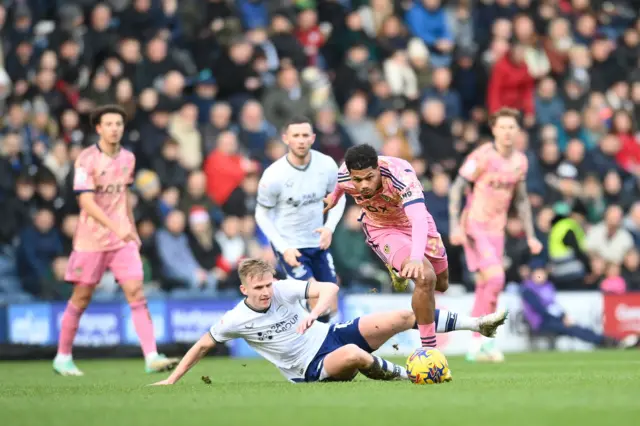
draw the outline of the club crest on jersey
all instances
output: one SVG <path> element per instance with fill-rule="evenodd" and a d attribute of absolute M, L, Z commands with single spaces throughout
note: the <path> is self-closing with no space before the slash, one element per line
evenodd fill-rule
<path fill-rule="evenodd" d="M 390 252 L 390 246 L 387 244 L 385 244 L 383 248 L 383 250 L 385 254 L 389 254 Z"/>

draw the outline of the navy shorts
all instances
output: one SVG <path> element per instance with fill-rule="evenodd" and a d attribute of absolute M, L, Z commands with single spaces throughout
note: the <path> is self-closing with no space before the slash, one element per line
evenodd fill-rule
<path fill-rule="evenodd" d="M 278 263 L 283 272 L 289 277 L 298 280 L 308 280 L 312 278 L 320 282 L 328 282 L 337 283 L 337 279 L 333 259 L 329 251 L 318 248 L 302 248 L 298 251 L 302 254 L 298 259 L 301 265 L 297 267 L 292 267 L 285 262 L 283 255 L 274 249 L 275 254 L 278 260 Z"/>
<path fill-rule="evenodd" d="M 323 365 L 324 359 L 327 355 L 341 347 L 345 346 L 349 344 L 354 344 L 369 353 L 373 353 L 373 350 L 359 331 L 359 322 L 360 318 L 356 318 L 355 320 L 331 325 L 328 333 L 323 343 L 315 356 L 308 366 L 305 375 L 305 382 L 314 382 L 319 381 Z"/>

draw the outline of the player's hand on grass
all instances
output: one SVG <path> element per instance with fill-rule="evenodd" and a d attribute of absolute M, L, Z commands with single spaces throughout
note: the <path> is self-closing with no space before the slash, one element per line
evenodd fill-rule
<path fill-rule="evenodd" d="M 336 203 L 331 194 L 329 194 L 322 200 L 325 204 L 325 206 L 323 210 L 323 214 L 325 214 L 334 207 L 335 207 Z"/>
<path fill-rule="evenodd" d="M 297 332 L 300 334 L 304 334 L 313 324 L 317 318 L 317 316 L 313 314 L 311 314 L 303 320 L 298 327 Z"/>
<path fill-rule="evenodd" d="M 320 249 L 325 250 L 331 245 L 332 238 L 332 234 L 331 230 L 325 227 L 317 228 L 317 229 L 313 231 L 320 234 Z"/>
<path fill-rule="evenodd" d="M 530 250 L 533 255 L 537 255 L 541 252 L 543 247 L 541 242 L 536 238 L 529 238 L 528 241 L 528 245 Z"/>
<path fill-rule="evenodd" d="M 411 260 L 406 263 L 402 269 L 401 274 L 402 278 L 415 279 L 425 279 L 424 263 L 420 260 Z"/>
<path fill-rule="evenodd" d="M 466 236 L 463 229 L 459 228 L 457 228 L 451 233 L 450 238 L 450 242 L 455 246 L 457 246 L 462 245 L 466 243 Z"/>
<path fill-rule="evenodd" d="M 301 254 L 298 249 L 293 248 L 289 248 L 284 251 L 283 256 L 286 263 L 292 267 L 295 267 L 300 266 L 300 261 L 299 263 L 298 259 L 301 255 Z"/>
<path fill-rule="evenodd" d="M 166 379 L 159 381 L 148 386 L 157 386 L 165 385 L 169 385 L 173 384 L 169 382 L 169 379 Z"/>

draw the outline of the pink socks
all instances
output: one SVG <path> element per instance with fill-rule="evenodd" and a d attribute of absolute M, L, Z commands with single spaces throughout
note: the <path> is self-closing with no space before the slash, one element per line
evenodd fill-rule
<path fill-rule="evenodd" d="M 141 345 L 142 351 L 145 356 L 156 353 L 157 351 L 152 321 L 147 307 L 147 303 L 144 299 L 130 304 L 132 315 L 132 320 Z"/>
<path fill-rule="evenodd" d="M 436 348 L 436 327 L 435 322 L 433 322 L 429 324 L 418 324 L 418 329 L 420 334 L 422 347 L 427 348 Z"/>
<path fill-rule="evenodd" d="M 72 346 L 79 324 L 83 311 L 75 306 L 69 301 L 62 317 L 61 324 L 61 329 L 58 346 L 58 354 L 71 356 L 72 352 Z"/>

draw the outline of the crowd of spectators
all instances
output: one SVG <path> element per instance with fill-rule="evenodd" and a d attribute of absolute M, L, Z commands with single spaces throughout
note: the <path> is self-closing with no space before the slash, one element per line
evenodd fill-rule
<path fill-rule="evenodd" d="M 347 147 L 368 142 L 384 154 L 409 159 L 424 182 L 426 201 L 448 248 L 452 281 L 473 285 L 460 248 L 448 245 L 448 187 L 464 157 L 475 147 L 491 140 L 486 116 L 504 105 L 521 110 L 523 129 L 514 144 L 529 157 L 527 183 L 541 241 L 547 245 L 554 226 L 568 217 L 578 223 L 563 240 L 581 266 L 565 281 L 557 270 L 559 289 L 640 290 L 640 132 L 640 1 L 631 0 L 130 0 L 0 0 L 0 201 L 0 301 L 66 298 L 71 288 L 62 282 L 79 211 L 72 189 L 73 162 L 82 148 L 97 141 L 87 115 L 97 104 L 122 104 L 129 116 L 123 146 L 137 154 L 137 169 L 132 193 L 148 283 L 159 283 L 158 292 L 200 291 L 211 295 L 236 294 L 235 266 L 243 256 L 274 257 L 253 218 L 258 180 L 264 168 L 287 151 L 278 134 L 289 115 L 304 113 L 313 119 L 317 136 L 314 148 L 341 162 Z M 385 286 L 385 271 L 360 234 L 356 206 L 349 206 L 333 238 L 335 265 L 346 292 Z M 508 222 L 505 266 L 509 282 L 528 280 L 532 268 L 551 269 L 549 250 L 531 259 L 520 222 L 514 215 Z M 99 293 L 111 298 L 118 290 L 111 276 L 103 278 Z"/>

